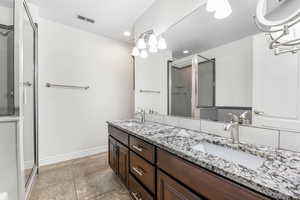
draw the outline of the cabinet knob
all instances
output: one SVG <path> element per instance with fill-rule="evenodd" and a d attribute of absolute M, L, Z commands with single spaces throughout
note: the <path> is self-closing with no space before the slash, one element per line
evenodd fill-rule
<path fill-rule="evenodd" d="M 263 116 L 264 114 L 264 112 L 262 111 L 255 110 L 253 111 L 255 115 Z"/>
<path fill-rule="evenodd" d="M 136 167 L 132 167 L 132 170 L 138 174 L 139 176 L 143 176 L 144 174 L 143 169 L 140 169 Z"/>
<path fill-rule="evenodd" d="M 143 148 L 139 146 L 139 147 L 135 145 L 132 145 L 133 148 L 138 151 L 141 152 L 143 151 Z"/>

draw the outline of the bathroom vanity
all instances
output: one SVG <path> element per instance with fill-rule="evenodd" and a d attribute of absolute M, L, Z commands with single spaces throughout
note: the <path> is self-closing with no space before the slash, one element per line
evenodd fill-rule
<path fill-rule="evenodd" d="M 295 168 L 300 166 L 300 154 L 274 149 L 270 147 L 245 144 L 236 145 L 231 143 L 230 139 L 204 133 L 174 127 L 152 122 L 141 123 L 135 120 L 108 122 L 109 142 L 109 164 L 128 189 L 134 200 L 174 200 L 178 199 L 198 200 L 202 199 L 223 200 L 256 200 L 279 199 L 300 199 L 299 187 L 300 177 Z"/>

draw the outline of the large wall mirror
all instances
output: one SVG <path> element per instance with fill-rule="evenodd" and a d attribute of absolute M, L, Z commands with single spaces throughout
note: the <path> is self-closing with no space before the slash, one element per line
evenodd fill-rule
<path fill-rule="evenodd" d="M 214 121 L 227 122 L 231 120 L 230 113 L 243 117 L 243 124 L 292 130 L 300 130 L 300 81 L 299 52 L 278 54 L 270 48 L 270 41 L 265 33 L 260 30 L 253 17 L 256 13 L 258 0 L 231 0 L 232 14 L 224 19 L 216 19 L 212 13 L 206 11 L 205 4 L 200 7 L 169 28 L 164 34 L 168 44 L 168 49 L 160 55 L 161 68 L 167 68 L 168 73 L 166 73 L 167 92 L 163 92 L 164 88 L 160 88 L 161 105 L 165 104 L 163 95 L 167 95 L 167 112 L 159 107 L 157 109 L 160 113 L 175 116 Z M 286 12 L 290 9 L 285 9 L 287 4 L 273 0 L 268 0 L 266 18 L 279 20 L 280 16 L 273 17 L 269 15 L 283 7 L 283 18 L 287 17 Z M 293 34 L 300 34 L 300 23 L 293 28 Z M 156 106 L 149 101 L 146 108 L 155 108 Z M 154 63 L 150 54 L 148 61 Z M 139 105 L 139 98 L 135 100 Z M 158 68 L 156 62 L 154 67 Z M 168 56 L 163 58 L 163 54 Z"/>

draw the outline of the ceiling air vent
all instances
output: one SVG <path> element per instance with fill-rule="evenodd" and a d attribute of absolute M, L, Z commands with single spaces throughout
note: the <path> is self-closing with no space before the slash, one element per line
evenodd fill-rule
<path fill-rule="evenodd" d="M 77 15 L 77 18 L 80 20 L 90 23 L 95 23 L 95 20 L 94 20 L 90 18 L 85 17 L 81 15 Z"/>

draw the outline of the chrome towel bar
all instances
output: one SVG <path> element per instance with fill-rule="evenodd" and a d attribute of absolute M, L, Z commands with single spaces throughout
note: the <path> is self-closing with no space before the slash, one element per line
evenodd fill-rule
<path fill-rule="evenodd" d="M 140 90 L 140 93 L 156 93 L 160 94 L 160 91 L 150 90 Z"/>
<path fill-rule="evenodd" d="M 81 86 L 67 85 L 58 84 L 46 83 L 46 87 L 60 87 L 74 89 L 82 89 L 86 90 L 90 88 L 90 86 Z"/>

